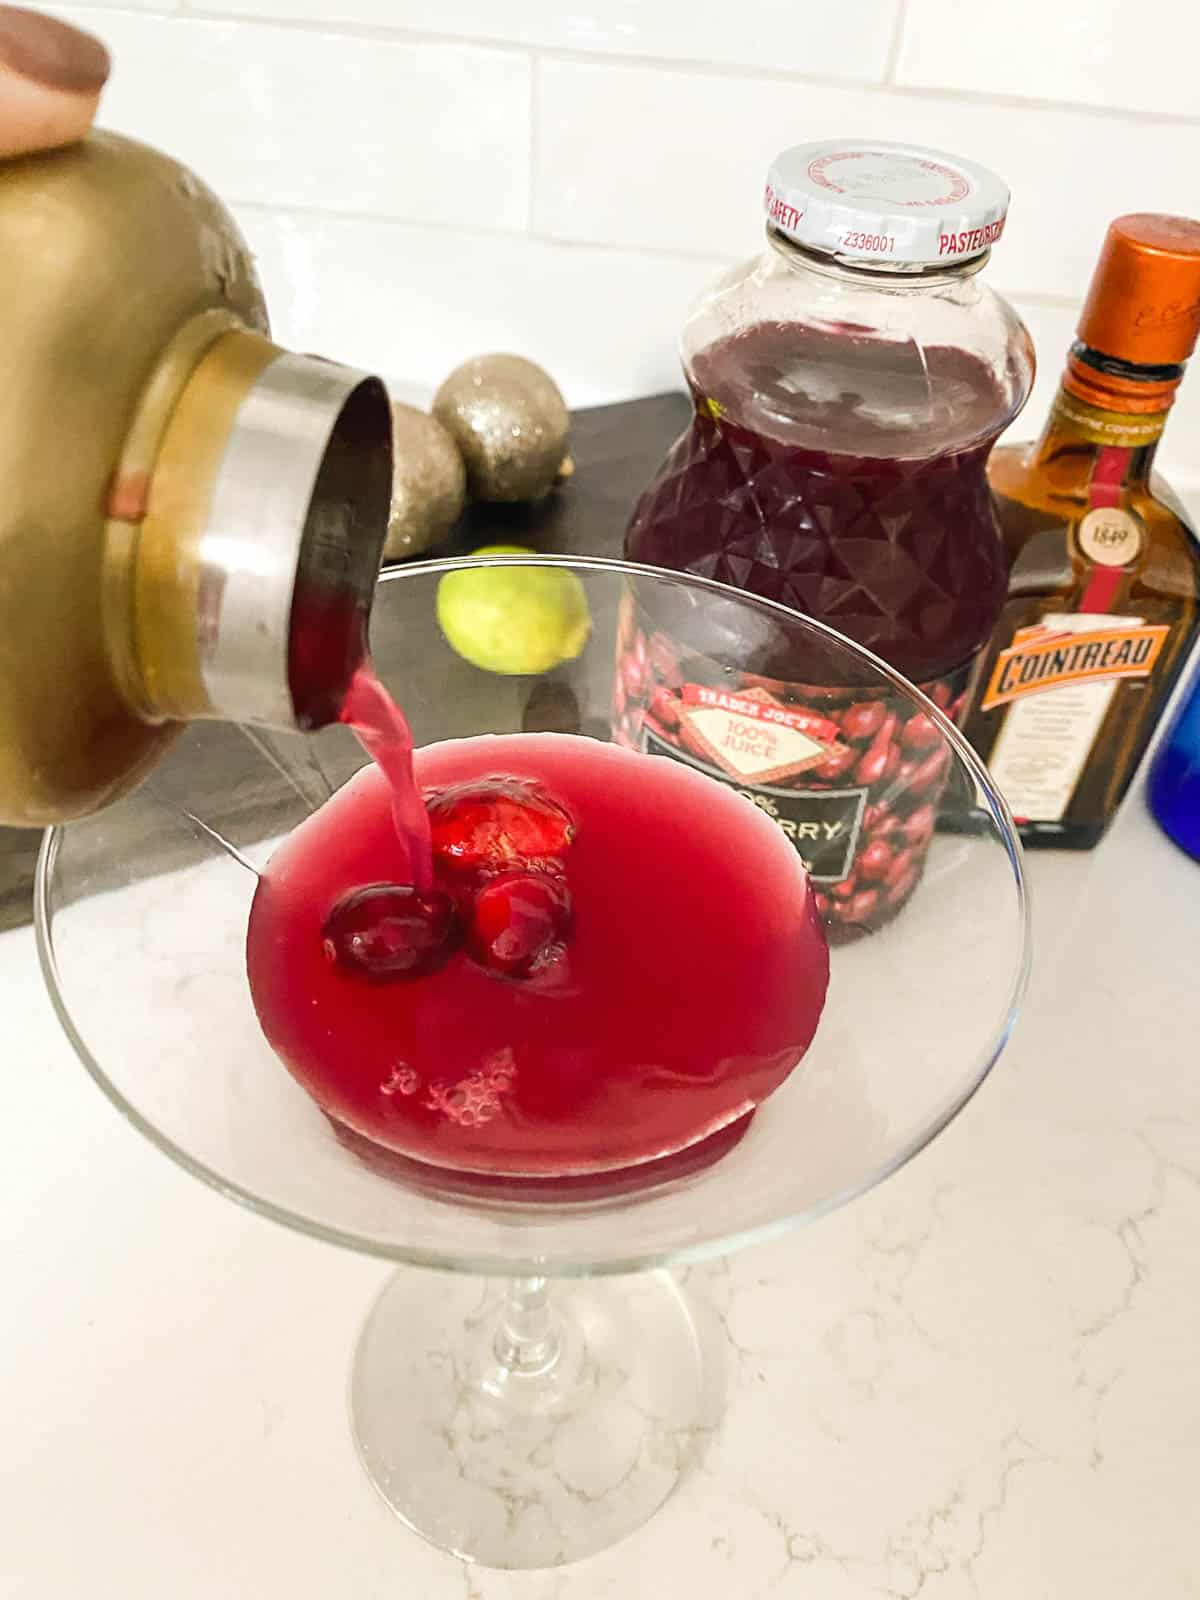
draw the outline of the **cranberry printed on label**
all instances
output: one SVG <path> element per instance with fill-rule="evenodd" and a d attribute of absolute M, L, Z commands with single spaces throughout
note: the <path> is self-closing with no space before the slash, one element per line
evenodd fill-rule
<path fill-rule="evenodd" d="M 920 880 L 951 763 L 951 751 L 936 723 L 903 694 L 786 683 L 728 670 L 714 659 L 690 652 L 640 614 L 630 596 L 623 607 L 619 633 L 613 733 L 616 742 L 688 764 L 729 785 L 771 817 L 794 844 L 812 878 L 831 939 L 841 942 L 882 926 L 901 910 Z M 961 709 L 967 669 L 923 687 L 934 703 L 954 718 Z"/>

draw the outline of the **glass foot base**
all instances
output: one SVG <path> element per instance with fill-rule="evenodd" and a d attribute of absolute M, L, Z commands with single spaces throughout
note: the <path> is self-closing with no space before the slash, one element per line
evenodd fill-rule
<path fill-rule="evenodd" d="M 404 1269 L 390 1281 L 371 1312 L 358 1346 L 351 1387 L 352 1421 L 361 1458 L 376 1489 L 399 1516 L 422 1537 L 462 1558 L 497 1568 L 536 1568 L 563 1565 L 609 1546 L 639 1526 L 655 1511 L 702 1452 L 719 1414 L 719 1362 L 703 1359 L 702 1320 L 668 1274 L 516 1285 Z"/>

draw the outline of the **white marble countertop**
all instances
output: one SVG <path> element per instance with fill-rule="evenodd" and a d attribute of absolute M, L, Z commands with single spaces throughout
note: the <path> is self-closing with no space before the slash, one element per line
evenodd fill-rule
<path fill-rule="evenodd" d="M 1200 1595 L 1200 1366 L 1200 871 L 1155 830 L 1137 797 L 1094 855 L 1031 858 L 1037 937 L 1034 986 L 1013 1044 L 967 1113 L 909 1169 L 830 1220 L 689 1275 L 722 1312 L 733 1351 L 727 1415 L 704 1464 L 647 1527 L 607 1553 L 556 1574 L 508 1575 L 468 1569 L 413 1537 L 376 1498 L 356 1460 L 346 1419 L 346 1380 L 356 1334 L 387 1269 L 249 1216 L 173 1167 L 124 1124 L 84 1075 L 50 1013 L 28 931 L 0 937 L 4 1070 L 0 1083 L 0 1246 L 5 1264 L 0 1343 L 0 1595 L 5 1600 L 186 1600 L 411 1596 L 434 1600 L 602 1600 L 688 1595 L 754 1600 L 928 1599 L 1177 1600 Z"/>

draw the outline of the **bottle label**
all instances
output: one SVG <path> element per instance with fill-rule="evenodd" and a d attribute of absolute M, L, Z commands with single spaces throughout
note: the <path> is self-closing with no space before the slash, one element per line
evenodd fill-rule
<path fill-rule="evenodd" d="M 768 815 L 794 844 L 818 890 L 818 903 L 834 938 L 870 930 L 894 916 L 916 887 L 934 829 L 936 809 L 950 769 L 951 751 L 937 724 L 902 693 L 795 684 L 731 670 L 726 664 L 687 647 L 656 625 L 628 595 L 620 617 L 613 731 L 615 742 L 687 764 L 730 786 Z M 961 709 L 969 666 L 925 688 L 935 704 L 952 716 Z"/>
<path fill-rule="evenodd" d="M 1144 528 L 1140 518 L 1120 506 L 1107 507 L 1101 506 L 1088 511 L 1076 526 L 1075 538 L 1079 551 L 1084 558 L 1104 567 L 1121 567 L 1133 562 L 1141 552 L 1144 544 Z"/>
<path fill-rule="evenodd" d="M 738 694 L 699 684 L 683 683 L 675 699 L 675 718 L 680 739 L 722 770 L 722 775 L 734 782 L 755 782 L 762 785 L 793 779 L 844 751 L 839 724 L 826 716 L 784 704 L 762 686 L 753 686 Z"/>
<path fill-rule="evenodd" d="M 1062 388 L 1055 403 L 1054 412 L 1057 419 L 1068 424 L 1076 436 L 1089 443 L 1127 449 L 1136 449 L 1154 442 L 1163 432 L 1168 414 L 1167 410 L 1149 413 L 1125 413 L 1107 410 L 1089 403 Z"/>
<path fill-rule="evenodd" d="M 1166 625 L 1145 625 L 1140 617 L 1087 613 L 1049 613 L 1037 625 L 1017 630 L 1012 643 L 997 659 L 980 709 L 1009 708 L 989 758 L 990 769 L 1018 821 L 1062 822 L 1121 680 L 1149 676 L 1170 631 Z"/>
<path fill-rule="evenodd" d="M 819 882 L 836 882 L 848 877 L 860 838 L 868 794 L 867 788 L 827 791 L 795 789 L 732 780 L 727 772 L 687 752 L 683 747 L 645 721 L 640 746 L 647 753 L 674 759 L 734 786 L 742 796 L 770 816 L 795 845 L 812 877 Z"/>
<path fill-rule="evenodd" d="M 1061 686 L 1095 680 L 1144 677 L 1151 673 L 1170 630 L 1166 625 L 1144 625 L 1141 619 L 1082 612 L 1046 614 L 1038 624 L 1015 631 L 1012 644 L 999 653 L 980 706 L 984 712 L 1014 701 L 1056 690 Z"/>

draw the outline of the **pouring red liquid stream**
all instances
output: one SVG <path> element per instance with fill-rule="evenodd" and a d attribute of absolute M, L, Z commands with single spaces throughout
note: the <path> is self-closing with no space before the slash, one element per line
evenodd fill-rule
<path fill-rule="evenodd" d="M 413 738 L 406 718 L 378 678 L 368 657 L 355 670 L 345 696 L 339 720 L 354 731 L 367 753 L 384 774 L 390 791 L 392 811 L 397 833 L 408 854 L 409 881 L 422 891 L 432 888 L 433 874 L 430 822 L 413 774 Z"/>

